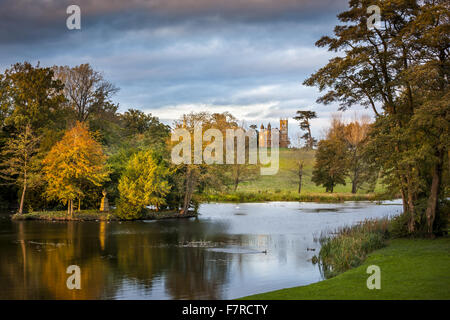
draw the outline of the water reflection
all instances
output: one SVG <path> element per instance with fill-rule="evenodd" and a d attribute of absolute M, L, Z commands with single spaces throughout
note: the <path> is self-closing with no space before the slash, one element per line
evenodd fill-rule
<path fill-rule="evenodd" d="M 310 261 L 318 244 L 313 241 L 314 234 L 323 230 L 359 221 L 369 217 L 379 217 L 398 213 L 401 206 L 348 203 L 330 206 L 315 204 L 283 203 L 267 203 L 263 204 L 215 204 L 201 205 L 199 219 L 169 221 L 116 223 L 76 222 L 65 223 L 28 221 L 12 222 L 6 219 L 0 219 L 0 299 L 222 299 L 235 298 L 254 293 L 311 283 L 321 279 L 320 272 Z M 66 268 L 73 264 L 81 267 L 81 290 L 68 290 L 66 286 Z"/>

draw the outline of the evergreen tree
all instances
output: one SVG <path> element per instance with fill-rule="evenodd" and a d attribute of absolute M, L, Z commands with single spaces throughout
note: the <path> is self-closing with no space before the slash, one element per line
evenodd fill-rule
<path fill-rule="evenodd" d="M 146 206 L 154 206 L 157 210 L 166 204 L 166 196 L 169 192 L 171 188 L 168 181 L 169 169 L 164 160 L 153 152 L 149 150 L 138 152 L 132 156 L 127 165 L 126 169 L 119 182 L 118 190 L 120 194 L 119 209 L 118 207 L 119 215 L 123 218 L 137 218 Z"/>
<path fill-rule="evenodd" d="M 300 137 L 306 141 L 306 146 L 310 149 L 312 149 L 317 143 L 316 138 L 315 140 L 312 136 L 311 129 L 311 125 L 310 121 L 313 119 L 317 118 L 316 112 L 312 111 L 303 111 L 299 110 L 294 118 L 295 120 L 299 121 L 300 130 L 305 131 L 304 136 Z"/>

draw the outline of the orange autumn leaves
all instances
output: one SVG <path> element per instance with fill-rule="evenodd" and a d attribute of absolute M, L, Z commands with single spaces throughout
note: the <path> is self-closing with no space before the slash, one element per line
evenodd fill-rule
<path fill-rule="evenodd" d="M 100 186 L 109 179 L 109 171 L 106 166 L 107 157 L 103 152 L 102 147 L 92 136 L 85 124 L 78 122 L 73 128 L 67 131 L 61 141 L 54 145 L 43 161 L 43 168 L 44 178 L 47 184 L 46 196 L 52 200 L 58 200 L 68 205 L 68 214 L 73 214 L 73 201 L 83 199 L 87 185 Z"/>

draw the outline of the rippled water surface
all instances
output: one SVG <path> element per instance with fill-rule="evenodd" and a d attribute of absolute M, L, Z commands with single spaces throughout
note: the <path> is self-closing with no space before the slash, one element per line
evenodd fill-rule
<path fill-rule="evenodd" d="M 198 218 L 185 220 L 124 222 L 45 222 L 33 221 L 11 222 L 6 214 L 0 215 L 0 299 L 229 299 L 262 292 L 312 283 L 322 279 L 318 267 L 313 265 L 310 260 L 320 249 L 314 238 L 322 232 L 370 218 L 397 215 L 401 209 L 400 201 L 378 203 L 352 202 L 333 204 L 279 202 L 252 204 L 203 204 Z M 78 265 L 81 269 L 81 290 L 68 290 L 66 268 L 70 265 Z"/>

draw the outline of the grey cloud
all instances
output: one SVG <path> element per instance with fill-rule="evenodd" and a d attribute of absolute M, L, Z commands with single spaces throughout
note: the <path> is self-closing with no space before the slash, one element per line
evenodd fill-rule
<path fill-rule="evenodd" d="M 65 27 L 65 22 L 67 17 L 66 8 L 73 3 L 80 6 L 82 14 L 82 29 L 103 28 L 116 31 L 137 30 L 152 28 L 156 29 L 183 24 L 188 25 L 191 30 L 220 29 L 231 23 L 271 23 L 291 21 L 295 22 L 302 21 L 318 22 L 322 19 L 335 16 L 346 5 L 347 0 L 207 0 L 152 0 L 148 1 L 140 0 L 125 1 L 113 0 L 60 0 L 37 0 L 33 1 L 19 0 L 2 0 L 0 4 L 0 43 L 15 43 L 23 41 L 35 42 L 48 41 L 60 37 L 66 37 L 69 31 Z M 106 36 L 113 36 L 109 31 Z"/>

